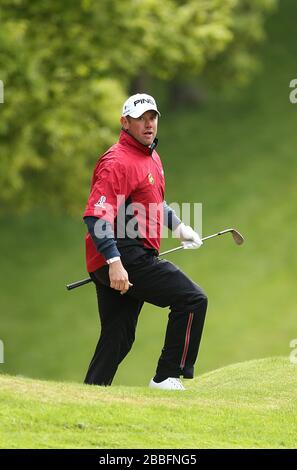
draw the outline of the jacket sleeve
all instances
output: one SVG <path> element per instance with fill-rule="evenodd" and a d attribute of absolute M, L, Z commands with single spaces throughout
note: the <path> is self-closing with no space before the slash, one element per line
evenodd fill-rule
<path fill-rule="evenodd" d="M 122 163 L 118 162 L 117 163 L 116 158 L 111 161 L 108 160 L 99 165 L 94 180 L 90 195 L 84 213 L 84 217 L 91 216 L 104 219 L 113 225 L 115 219 L 119 208 L 131 194 L 132 190 L 131 178 L 129 178 L 128 170 Z"/>
<path fill-rule="evenodd" d="M 87 225 L 88 231 L 96 247 L 97 251 L 103 255 L 106 260 L 121 255 L 117 248 L 117 244 L 114 238 L 114 232 L 111 224 L 103 219 L 98 219 L 97 217 L 87 216 L 83 218 L 86 225 Z"/>
<path fill-rule="evenodd" d="M 175 230 L 177 226 L 181 223 L 181 221 L 177 216 L 174 210 L 168 206 L 167 202 L 165 201 L 163 202 L 164 218 L 164 225 L 166 226 L 171 230 Z"/>
<path fill-rule="evenodd" d="M 108 160 L 99 165 L 93 180 L 93 184 L 83 217 L 91 237 L 97 249 L 107 260 L 115 256 L 120 256 L 114 236 L 114 221 L 117 215 L 119 208 L 131 194 L 133 187 L 127 170 L 124 165 L 114 159 L 112 161 Z"/>

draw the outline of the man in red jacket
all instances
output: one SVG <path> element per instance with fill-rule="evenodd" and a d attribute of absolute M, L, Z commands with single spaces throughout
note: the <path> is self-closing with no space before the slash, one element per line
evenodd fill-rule
<path fill-rule="evenodd" d="M 87 269 L 96 287 L 101 325 L 101 334 L 84 383 L 99 385 L 111 385 L 118 366 L 130 350 L 134 341 L 138 316 L 144 302 L 170 308 L 165 340 L 154 378 L 150 382 L 149 387 L 161 389 L 184 390 L 180 377 L 192 378 L 201 338 L 207 306 L 207 297 L 200 287 L 187 277 L 178 267 L 166 260 L 158 258 L 162 228 L 165 223 L 182 242 L 185 248 L 199 248 L 202 244 L 200 237 L 192 228 L 183 224 L 164 200 L 165 182 L 161 160 L 156 151 L 158 119 L 160 115 L 154 98 L 146 94 L 135 94 L 124 103 L 121 121 L 122 128 L 119 140 L 98 161 L 93 174 L 90 194 L 84 214 L 84 221 L 88 228 L 86 239 L 86 255 Z"/>

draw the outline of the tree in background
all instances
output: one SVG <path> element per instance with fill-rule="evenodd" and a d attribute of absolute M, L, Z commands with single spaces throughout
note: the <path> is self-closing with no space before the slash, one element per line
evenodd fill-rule
<path fill-rule="evenodd" d="M 277 0 L 158 0 L 94 0 L 58 1 L 0 0 L 0 76 L 5 88 L 5 103 L 0 105 L 0 198 L 2 210 L 21 211 L 36 206 L 58 208 L 73 213 L 81 213 L 88 191 L 91 170 L 96 159 L 114 140 L 118 131 L 121 106 L 132 83 L 141 73 L 164 81 L 182 81 L 188 77 L 196 77 L 211 70 L 217 74 L 216 81 L 226 78 L 243 83 L 254 69 L 253 45 L 263 38 L 263 23 L 267 14 L 275 5 Z"/>
<path fill-rule="evenodd" d="M 230 84 L 237 88 L 247 85 L 261 67 L 261 63 L 257 54 L 257 46 L 265 40 L 265 20 L 270 13 L 276 10 L 277 4 L 276 0 L 241 0 L 236 2 L 232 11 L 232 15 L 230 28 L 234 39 L 227 46 L 221 54 L 216 56 L 207 63 L 204 72 L 204 76 L 208 82 L 230 93 Z"/>

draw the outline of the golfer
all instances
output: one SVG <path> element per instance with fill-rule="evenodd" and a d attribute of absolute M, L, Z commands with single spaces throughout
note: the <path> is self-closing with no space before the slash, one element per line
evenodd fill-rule
<path fill-rule="evenodd" d="M 154 376 L 148 385 L 153 388 L 168 390 L 185 390 L 180 378 L 191 379 L 194 375 L 194 366 L 198 353 L 207 307 L 207 298 L 203 290 L 172 263 L 158 257 L 162 227 L 164 223 L 179 238 L 186 248 L 199 248 L 202 244 L 200 237 L 190 226 L 186 226 L 164 200 L 165 181 L 161 160 L 156 150 L 158 121 L 160 114 L 154 98 L 146 94 L 137 94 L 130 97 L 124 104 L 120 121 L 122 127 L 118 142 L 109 149 L 98 161 L 93 174 L 90 194 L 84 214 L 84 221 L 87 226 L 86 245 L 86 257 L 87 269 L 96 287 L 101 328 L 100 338 L 86 375 L 85 383 L 103 386 L 111 385 L 119 365 L 133 346 L 138 318 L 144 302 L 170 309 L 164 343 Z"/>

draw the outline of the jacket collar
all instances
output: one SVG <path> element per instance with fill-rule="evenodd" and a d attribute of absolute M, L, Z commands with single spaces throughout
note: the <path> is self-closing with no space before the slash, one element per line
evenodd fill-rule
<path fill-rule="evenodd" d="M 151 155 L 153 151 L 156 147 L 158 143 L 158 139 L 156 137 L 153 142 L 150 146 L 146 146 L 142 144 L 126 131 L 122 129 L 120 133 L 119 142 L 121 144 L 131 146 L 138 149 L 140 151 L 144 154 L 147 155 Z"/>

